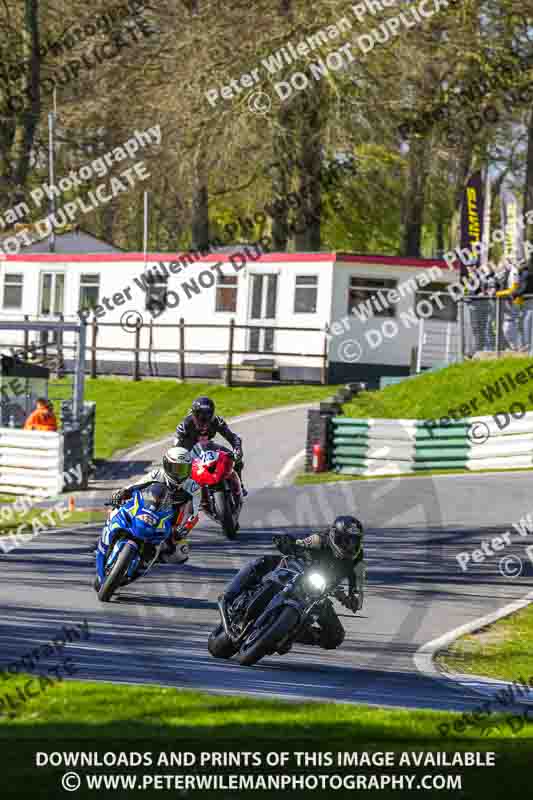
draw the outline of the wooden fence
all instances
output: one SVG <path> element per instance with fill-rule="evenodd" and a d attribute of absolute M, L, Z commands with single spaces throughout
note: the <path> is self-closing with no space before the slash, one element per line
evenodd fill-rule
<path fill-rule="evenodd" d="M 152 358 L 162 355 L 177 355 L 176 378 L 184 382 L 187 378 L 187 360 L 191 355 L 220 356 L 220 364 L 207 366 L 220 366 L 225 384 L 230 387 L 235 381 L 239 371 L 254 369 L 253 363 L 245 365 L 234 364 L 236 356 L 257 356 L 270 360 L 280 357 L 299 359 L 311 359 L 319 364 L 320 378 L 316 382 L 328 384 L 328 337 L 325 329 L 277 326 L 263 322 L 255 325 L 238 324 L 232 319 L 228 324 L 188 323 L 182 318 L 176 323 L 154 323 L 153 319 L 146 325 L 138 318 L 128 331 L 134 335 L 131 347 L 98 344 L 99 334 L 104 328 L 126 330 L 121 323 L 100 322 L 94 317 L 87 325 L 86 359 L 90 377 L 95 378 L 100 374 L 110 374 L 98 368 L 98 354 L 127 353 L 131 355 L 131 378 L 136 381 L 141 380 L 141 357 L 144 356 L 152 375 Z M 320 352 L 243 350 L 235 348 L 235 331 L 251 329 L 271 329 L 275 332 L 291 332 L 298 336 L 308 333 L 323 335 L 323 346 Z M 61 374 L 65 371 L 65 352 L 75 348 L 65 342 L 61 328 L 62 317 L 58 322 L 57 334 L 53 343 L 41 344 L 35 352 L 35 358 L 42 363 L 46 363 Z M 202 329 L 220 332 L 219 340 L 223 338 L 222 332 L 227 332 L 225 348 L 219 349 L 193 348 L 187 346 L 187 332 Z M 173 347 L 154 347 L 154 335 L 160 329 L 174 329 L 177 334 L 177 345 Z M 143 328 L 148 330 L 148 346 L 141 347 L 141 332 Z M 25 351 L 33 351 L 28 341 L 28 334 L 25 330 L 23 347 Z M 254 371 L 268 373 L 267 367 L 257 366 Z"/>

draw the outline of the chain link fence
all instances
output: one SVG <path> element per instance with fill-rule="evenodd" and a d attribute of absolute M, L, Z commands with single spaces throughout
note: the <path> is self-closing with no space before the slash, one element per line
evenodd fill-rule
<path fill-rule="evenodd" d="M 533 356 L 533 295 L 524 295 L 522 304 L 518 304 L 509 298 L 483 297 L 472 297 L 459 301 L 459 319 L 460 351 L 463 357 L 471 357 L 484 352 L 498 355 L 508 352 L 522 352 Z"/>

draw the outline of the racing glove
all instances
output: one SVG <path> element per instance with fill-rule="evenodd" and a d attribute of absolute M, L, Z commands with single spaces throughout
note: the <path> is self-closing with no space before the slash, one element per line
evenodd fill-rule
<path fill-rule="evenodd" d="M 127 497 L 129 496 L 129 492 L 124 490 L 125 489 L 121 489 L 114 492 L 111 497 L 111 505 L 115 508 L 119 508 Z"/>
<path fill-rule="evenodd" d="M 173 536 L 173 540 L 176 541 L 187 536 L 194 527 L 195 527 L 199 520 L 199 514 L 193 514 L 188 517 L 186 521 L 174 530 Z"/>
<path fill-rule="evenodd" d="M 293 539 L 287 533 L 282 535 L 275 535 L 272 540 L 273 544 L 281 553 L 286 555 L 290 554 L 294 552 L 295 543 Z"/>

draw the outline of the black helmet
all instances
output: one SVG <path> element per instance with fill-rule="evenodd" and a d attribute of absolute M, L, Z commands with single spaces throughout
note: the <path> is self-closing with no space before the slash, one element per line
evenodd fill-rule
<path fill-rule="evenodd" d="M 359 520 L 352 516 L 338 516 L 329 529 L 328 534 L 328 539 L 331 550 L 337 559 L 356 559 L 361 551 L 363 540 L 363 527 Z"/>
<path fill-rule="evenodd" d="M 203 396 L 197 398 L 192 404 L 192 413 L 195 424 L 200 427 L 203 427 L 207 425 L 213 420 L 215 413 L 215 404 L 209 397 Z"/>

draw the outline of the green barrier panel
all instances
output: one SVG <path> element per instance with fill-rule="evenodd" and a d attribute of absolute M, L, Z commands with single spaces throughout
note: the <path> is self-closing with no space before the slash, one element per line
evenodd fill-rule
<path fill-rule="evenodd" d="M 421 449 L 417 447 L 413 455 L 415 460 L 431 460 L 432 458 L 437 459 L 449 457 L 454 457 L 458 458 L 462 456 L 469 457 L 470 455 L 470 448 L 463 444 L 462 446 L 448 447 L 425 448 Z"/>
<path fill-rule="evenodd" d="M 458 426 L 454 428 L 434 428 L 430 431 L 425 428 L 417 428 L 416 433 L 416 440 L 450 439 L 459 438 L 466 438 L 469 428 L 465 426 Z"/>
<path fill-rule="evenodd" d="M 415 463 L 413 466 L 414 471 L 425 471 L 443 469 L 467 469 L 467 462 L 460 460 L 457 461 L 453 460 L 448 461 L 419 463 Z"/>
<path fill-rule="evenodd" d="M 351 435 L 349 436 L 345 434 L 344 435 L 334 434 L 333 439 L 333 443 L 345 444 L 349 444 L 353 442 L 365 442 L 369 441 L 370 437 L 366 435 L 362 434 L 358 435 Z"/>
<path fill-rule="evenodd" d="M 333 417 L 332 422 L 334 428 L 342 427 L 343 428 L 361 428 L 365 429 L 371 427 L 367 419 L 350 419 L 350 417 Z"/>
<path fill-rule="evenodd" d="M 355 455 L 366 457 L 368 452 L 368 448 L 364 447 L 342 447 L 340 448 L 336 448 L 333 454 L 333 458 L 337 458 L 341 456 L 347 456 L 352 457 Z"/>
<path fill-rule="evenodd" d="M 439 461 L 453 459 L 458 460 L 463 458 L 465 463 L 469 460 L 469 450 L 465 449 L 463 450 L 443 449 L 441 450 L 437 450 L 432 453 L 420 454 L 419 452 L 415 453 L 413 459 L 414 463 L 436 462 Z"/>

